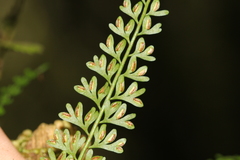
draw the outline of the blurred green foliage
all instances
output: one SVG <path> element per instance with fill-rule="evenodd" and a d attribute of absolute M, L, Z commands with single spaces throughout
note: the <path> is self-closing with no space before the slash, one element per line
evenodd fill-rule
<path fill-rule="evenodd" d="M 11 42 L 7 41 L 9 42 L 0 41 L 0 49 L 7 51 L 11 51 L 20 53 L 32 55 L 35 54 L 41 54 L 43 52 L 43 48 L 40 44 L 36 44 L 27 42 Z"/>
<path fill-rule="evenodd" d="M 12 40 L 14 36 L 14 31 L 15 31 L 18 20 L 18 18 L 21 12 L 22 8 L 24 4 L 24 0 L 16 0 L 9 12 L 10 13 L 6 14 L 4 18 L 0 20 L 0 78 L 1 80 L 3 66 L 4 64 L 4 56 L 10 52 L 14 52 L 26 54 L 31 55 L 37 54 L 41 54 L 43 51 L 43 46 L 39 44 L 28 42 L 16 42 Z M 28 68 L 24 70 L 23 75 L 13 77 L 13 82 L 11 85 L 5 86 L 0 88 L 0 116 L 2 116 L 5 112 L 4 106 L 11 104 L 13 101 L 13 97 L 14 97 L 22 93 L 23 88 L 27 85 L 34 79 L 41 74 L 45 72 L 48 68 L 48 64 L 44 63 L 37 68 L 36 69 L 32 69 Z"/>
<path fill-rule="evenodd" d="M 240 155 L 234 155 L 228 156 L 224 156 L 220 154 L 217 154 L 215 157 L 215 159 L 207 159 L 210 160 L 240 160 Z"/>
<path fill-rule="evenodd" d="M 2 116 L 5 112 L 4 106 L 11 104 L 13 102 L 13 98 L 18 95 L 22 93 L 23 88 L 26 86 L 34 79 L 45 72 L 49 67 L 49 66 L 46 62 L 35 69 L 31 69 L 29 68 L 25 69 L 22 75 L 17 76 L 13 77 L 13 83 L 7 86 L 1 87 L 0 90 L 0 116 Z"/>

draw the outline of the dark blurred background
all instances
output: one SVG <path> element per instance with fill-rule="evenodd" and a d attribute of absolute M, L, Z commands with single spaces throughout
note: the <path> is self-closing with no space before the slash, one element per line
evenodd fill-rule
<path fill-rule="evenodd" d="M 120 127 L 118 137 L 127 137 L 128 141 L 126 145 L 124 154 L 118 155 L 104 152 L 103 155 L 108 155 L 108 159 L 143 160 L 149 159 L 149 155 L 155 159 L 203 160 L 214 157 L 217 152 L 226 155 L 240 154 L 240 137 L 239 66 L 240 55 L 239 50 L 240 25 L 239 21 L 240 1 L 234 0 L 225 1 L 213 0 L 161 0 L 161 9 L 167 9 L 171 12 L 167 17 L 154 18 L 155 23 L 159 22 L 163 24 L 163 33 L 146 37 L 147 45 L 155 45 L 154 55 L 158 59 L 153 63 L 141 62 L 141 65 L 149 65 L 149 70 L 147 74 L 152 80 L 148 83 L 143 83 L 140 87 L 147 87 L 147 92 L 141 97 L 146 106 L 140 109 L 129 105 L 129 113 L 136 112 L 138 117 L 134 120 L 137 129 L 130 131 Z M 114 23 L 118 15 L 123 15 L 117 7 L 122 4 L 122 0 L 87 0 L 83 1 L 71 0 L 27 0 L 24 6 L 18 23 L 15 37 L 15 41 L 28 41 L 40 43 L 46 47 L 43 55 L 30 56 L 16 53 L 10 53 L 5 56 L 5 64 L 1 86 L 9 84 L 12 76 L 22 73 L 23 69 L 27 67 L 34 68 L 44 62 L 50 62 L 50 69 L 39 79 L 35 80 L 25 88 L 23 94 L 15 98 L 15 102 L 6 108 L 7 112 L 0 120 L 3 128 L 11 139 L 15 139 L 20 132 L 27 128 L 34 129 L 42 122 L 51 123 L 58 118 L 57 113 L 65 110 L 65 103 L 71 103 L 74 107 L 80 100 L 84 105 L 86 110 L 93 106 L 90 101 L 73 90 L 73 86 L 80 83 L 80 77 L 89 78 L 96 74 L 85 67 L 86 62 L 92 60 L 93 55 L 99 55 L 104 54 L 98 46 L 100 42 L 105 42 L 108 35 L 112 33 L 108 27 L 108 23 Z M 15 0 L 0 0 L 0 19 L 8 12 Z M 132 0 L 133 4 L 138 1 Z"/>

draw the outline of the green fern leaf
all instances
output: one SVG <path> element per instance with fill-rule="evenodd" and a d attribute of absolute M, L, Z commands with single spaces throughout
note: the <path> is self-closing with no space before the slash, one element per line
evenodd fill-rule
<path fill-rule="evenodd" d="M 93 148 L 99 148 L 118 153 L 123 153 L 123 146 L 126 142 L 126 138 L 121 138 L 116 141 L 117 133 L 117 129 L 112 129 L 107 135 L 107 124 L 112 124 L 129 129 L 134 129 L 135 127 L 131 120 L 135 118 L 137 114 L 133 113 L 127 114 L 127 103 L 137 107 L 143 107 L 143 101 L 138 97 L 145 93 L 146 89 L 144 88 L 138 89 L 138 82 L 148 82 L 150 78 L 145 75 L 149 67 L 145 66 L 137 67 L 137 62 L 139 58 L 148 61 L 153 61 L 156 59 L 152 55 L 154 48 L 152 45 L 146 47 L 145 39 L 138 36 L 143 35 L 151 35 L 161 32 L 161 24 L 159 23 L 152 26 L 152 21 L 151 16 L 161 16 L 169 13 L 166 11 L 158 11 L 160 4 L 160 0 L 141 0 L 132 7 L 131 0 L 124 0 L 120 10 L 131 17 L 129 21 L 125 24 L 123 19 L 120 15 L 116 20 L 115 24 L 110 23 L 109 28 L 116 34 L 123 38 L 115 47 L 114 40 L 112 33 L 108 36 L 105 44 L 100 42 L 99 47 L 112 58 L 109 63 L 105 55 L 100 55 L 102 57 L 94 56 L 93 61 L 87 62 L 87 67 L 97 73 L 106 80 L 105 84 L 101 87 L 98 88 L 97 83 L 98 83 L 97 79 L 94 75 L 89 82 L 84 77 L 80 79 L 83 84 L 74 86 L 74 89 L 80 94 L 85 96 L 94 101 L 98 108 L 93 107 L 83 116 L 82 104 L 80 102 L 74 111 L 70 104 L 66 105 L 68 112 L 62 112 L 58 115 L 63 119 L 78 126 L 87 134 L 86 142 L 84 138 L 84 145 L 77 159 L 73 160 L 105 160 L 106 158 L 102 156 L 93 156 Z M 67 153 L 69 157 L 70 155 L 76 152 L 66 150 L 71 144 L 58 142 L 55 138 L 54 142 L 60 144 L 56 147 L 63 149 L 63 153 Z M 125 82 L 126 78 L 134 80 L 127 88 Z M 68 137 L 67 131 L 65 134 Z"/>

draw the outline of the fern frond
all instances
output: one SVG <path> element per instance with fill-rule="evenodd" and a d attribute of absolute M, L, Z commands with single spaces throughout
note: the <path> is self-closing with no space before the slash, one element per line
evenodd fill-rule
<path fill-rule="evenodd" d="M 68 156 L 75 160 L 95 160 L 106 159 L 102 156 L 93 156 L 93 148 L 99 148 L 118 153 L 123 153 L 123 146 L 126 142 L 126 138 L 122 138 L 115 140 L 117 136 L 117 130 L 113 129 L 107 134 L 107 124 L 114 124 L 129 129 L 134 129 L 134 124 L 130 121 L 136 117 L 136 113 L 126 114 L 128 104 L 138 107 L 143 107 L 143 101 L 138 97 L 145 93 L 145 88 L 138 89 L 138 82 L 148 82 L 150 78 L 145 75 L 149 67 L 145 66 L 138 67 L 137 62 L 139 58 L 148 61 L 154 61 L 155 59 L 152 55 L 154 48 L 152 45 L 146 47 L 146 42 L 142 36 L 156 34 L 162 31 L 160 22 L 152 26 L 152 21 L 151 16 L 163 16 L 168 14 L 167 10 L 158 11 L 160 4 L 160 0 L 142 0 L 132 6 L 131 0 L 124 0 L 120 10 L 129 16 L 130 16 L 130 19 L 126 24 L 121 16 L 117 17 L 115 24 L 109 24 L 109 28 L 116 34 L 122 37 L 123 39 L 115 45 L 115 41 L 113 36 L 111 33 L 107 38 L 106 43 L 100 43 L 100 47 L 106 54 L 111 56 L 109 63 L 107 58 L 104 54 L 99 57 L 95 55 L 92 61 L 87 62 L 87 67 L 97 73 L 107 81 L 102 87 L 98 87 L 97 83 L 98 81 L 96 76 L 93 76 L 88 82 L 86 78 L 81 78 L 81 85 L 74 86 L 74 88 L 78 93 L 87 97 L 93 101 L 97 107 L 92 107 L 89 112 L 88 111 L 84 117 L 83 112 L 83 106 L 81 102 L 76 106 L 75 111 L 69 103 L 66 107 L 68 112 L 62 112 L 58 115 L 64 120 L 74 124 L 81 128 L 86 133 L 86 138 L 82 144 L 75 148 L 67 142 L 70 140 L 64 140 L 64 141 L 54 138 L 53 143 L 49 140 L 48 145 L 62 149 L 63 160 L 68 159 Z M 125 79 L 127 78 L 134 81 L 129 86 L 125 86 Z M 51 150 L 50 153 L 50 159 L 55 160 L 56 159 Z M 72 149 L 73 151 L 79 150 L 79 155 L 73 155 Z M 59 133 L 56 132 L 55 136 L 59 137 Z"/>
<path fill-rule="evenodd" d="M 34 70 L 29 68 L 25 69 L 23 75 L 13 77 L 13 84 L 6 86 L 0 88 L 0 116 L 4 114 L 5 112 L 4 106 L 11 104 L 13 102 L 13 98 L 21 93 L 24 87 L 27 85 L 34 79 L 39 75 L 45 72 L 49 67 L 47 63 L 40 65 L 39 67 Z"/>

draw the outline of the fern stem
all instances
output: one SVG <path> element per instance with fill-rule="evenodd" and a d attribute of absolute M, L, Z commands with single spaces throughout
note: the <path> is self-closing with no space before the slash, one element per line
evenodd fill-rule
<path fill-rule="evenodd" d="M 100 122 L 102 117 L 104 113 L 105 107 L 107 102 L 110 101 L 111 97 L 116 86 L 117 81 L 122 72 L 123 69 L 131 51 L 137 37 L 143 22 L 143 20 L 146 15 L 148 7 L 151 1 L 152 0 L 148 0 L 144 5 L 145 5 L 144 9 L 142 13 L 139 21 L 132 38 L 127 49 L 122 61 L 119 67 L 118 71 L 115 76 L 112 83 L 108 94 L 105 99 L 102 107 L 99 113 L 98 117 L 94 123 L 89 135 L 85 144 L 79 156 L 78 160 L 83 160 L 83 156 L 84 157 L 91 142 L 95 131 Z"/>

